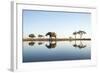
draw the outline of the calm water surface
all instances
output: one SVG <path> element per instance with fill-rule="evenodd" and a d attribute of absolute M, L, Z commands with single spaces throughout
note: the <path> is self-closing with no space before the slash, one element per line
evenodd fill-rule
<path fill-rule="evenodd" d="M 35 42 L 31 41 L 29 42 L 23 42 L 23 48 L 22 50 L 23 54 L 22 52 L 23 56 L 23 61 L 24 63 L 29 62 L 34 62 L 49 61 L 55 61 L 70 60 L 82 60 L 91 59 L 91 52 L 90 41 L 58 41 L 48 42 L 44 41 L 46 42 L 40 41 Z"/>

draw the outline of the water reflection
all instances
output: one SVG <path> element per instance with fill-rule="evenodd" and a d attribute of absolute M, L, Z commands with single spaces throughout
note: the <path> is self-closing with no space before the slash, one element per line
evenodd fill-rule
<path fill-rule="evenodd" d="M 28 43 L 30 47 L 31 46 L 34 46 L 35 42 L 32 41 Z"/>
<path fill-rule="evenodd" d="M 46 44 L 45 46 L 50 49 L 53 48 L 57 47 L 56 46 L 56 41 L 49 41 L 49 44 Z"/>
<path fill-rule="evenodd" d="M 73 45 L 72 44 L 73 47 L 81 49 L 86 47 L 88 45 L 82 43 L 84 42 L 80 40 L 80 43 L 79 40 L 77 44 L 77 42 L 76 39 Z M 46 42 L 45 46 L 49 49 L 55 48 L 57 45 L 57 41 L 49 41 L 47 42 Z M 34 46 L 35 42 L 34 40 L 34 42 L 32 41 L 28 43 L 30 47 L 31 46 Z M 45 43 L 41 41 L 40 41 L 39 40 L 38 45 L 41 45 Z M 70 42 L 70 41 L 69 40 L 69 42 Z"/>
<path fill-rule="evenodd" d="M 84 45 L 82 41 L 81 40 L 79 44 L 76 43 L 76 39 L 75 41 L 75 45 L 74 43 L 73 47 L 81 49 L 86 47 L 85 43 Z"/>
<path fill-rule="evenodd" d="M 91 48 L 90 41 L 82 41 L 76 40 L 78 41 L 71 41 L 73 42 L 67 41 L 37 41 L 23 42 L 23 61 L 24 63 L 29 62 L 33 62 L 48 61 L 54 61 L 69 60 L 82 60 L 91 59 Z"/>
<path fill-rule="evenodd" d="M 86 47 L 86 45 L 82 43 L 82 42 L 81 40 L 79 45 L 76 46 L 81 49 Z"/>
<path fill-rule="evenodd" d="M 44 43 L 42 42 L 38 42 L 38 45 L 42 45 Z"/>

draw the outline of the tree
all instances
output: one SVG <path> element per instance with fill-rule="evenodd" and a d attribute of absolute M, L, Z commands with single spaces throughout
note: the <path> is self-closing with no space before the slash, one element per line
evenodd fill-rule
<path fill-rule="evenodd" d="M 36 36 L 33 34 L 29 34 L 29 37 L 34 38 Z"/>
<path fill-rule="evenodd" d="M 73 32 L 73 35 L 75 36 L 75 40 L 76 38 L 77 32 Z"/>
<path fill-rule="evenodd" d="M 80 35 L 80 39 L 82 39 L 83 34 L 87 34 L 85 33 L 87 32 L 79 30 L 77 33 Z"/>
<path fill-rule="evenodd" d="M 44 36 L 39 34 L 38 37 L 40 37 L 40 38 Z"/>

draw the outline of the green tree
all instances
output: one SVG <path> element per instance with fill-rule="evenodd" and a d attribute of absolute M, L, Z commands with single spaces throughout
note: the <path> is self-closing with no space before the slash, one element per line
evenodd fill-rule
<path fill-rule="evenodd" d="M 76 38 L 77 32 L 73 32 L 73 35 L 75 36 L 75 40 Z"/>
<path fill-rule="evenodd" d="M 77 33 L 80 35 L 80 39 L 82 39 L 83 34 L 87 34 L 85 33 L 87 32 L 79 30 Z"/>
<path fill-rule="evenodd" d="M 34 38 L 36 36 L 33 34 L 29 34 L 29 37 Z"/>
<path fill-rule="evenodd" d="M 40 37 L 40 38 L 44 36 L 39 34 L 38 37 Z"/>

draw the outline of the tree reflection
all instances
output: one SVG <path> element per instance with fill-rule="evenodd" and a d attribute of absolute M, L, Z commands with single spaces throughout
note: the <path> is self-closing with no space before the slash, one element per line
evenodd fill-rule
<path fill-rule="evenodd" d="M 44 43 L 42 42 L 38 42 L 38 45 L 42 45 Z"/>
<path fill-rule="evenodd" d="M 74 43 L 73 47 L 77 47 L 76 40 L 75 41 L 75 45 Z"/>
<path fill-rule="evenodd" d="M 76 48 L 77 46 L 77 44 L 75 44 L 72 46 Z"/>
<path fill-rule="evenodd" d="M 53 48 L 55 48 L 57 44 L 56 45 L 56 41 L 49 41 L 49 44 L 46 44 L 45 46 L 50 49 Z"/>
<path fill-rule="evenodd" d="M 34 46 L 35 42 L 32 41 L 28 43 L 30 47 L 31 46 Z"/>
<path fill-rule="evenodd" d="M 53 41 L 55 40 L 51 41 L 47 41 L 49 42 L 44 45 L 49 49 L 55 48 L 57 45 L 57 41 Z M 76 39 L 73 45 L 73 47 L 81 49 L 86 47 L 85 43 L 84 45 L 81 39 L 79 43 L 78 44 Z M 30 47 L 31 46 L 34 46 L 35 45 L 35 41 L 32 41 L 28 43 Z M 39 40 L 38 45 L 41 45 L 45 42 L 40 41 Z"/>
<path fill-rule="evenodd" d="M 86 47 L 86 45 L 82 43 L 81 39 L 79 44 L 76 43 L 76 39 L 75 41 L 75 45 L 74 43 L 73 47 L 81 49 Z"/>
<path fill-rule="evenodd" d="M 86 45 L 84 45 L 81 41 L 79 45 L 76 46 L 81 49 L 86 47 Z"/>

